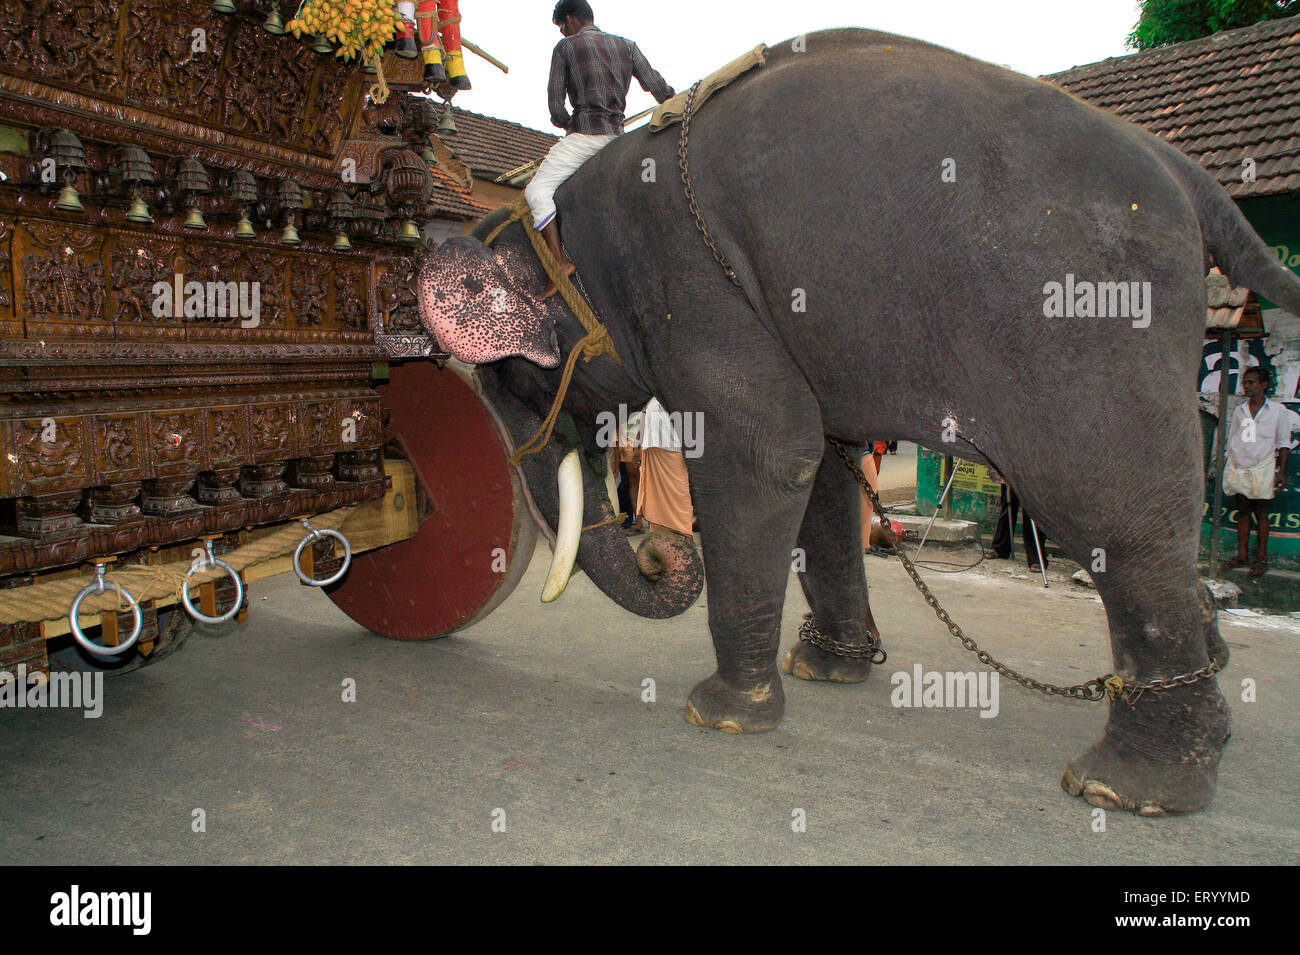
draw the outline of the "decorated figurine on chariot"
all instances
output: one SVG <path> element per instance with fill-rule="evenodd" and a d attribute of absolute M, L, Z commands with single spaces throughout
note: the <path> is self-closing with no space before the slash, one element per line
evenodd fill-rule
<path fill-rule="evenodd" d="M 396 52 L 401 56 L 413 58 L 419 55 L 424 62 L 424 81 L 433 86 L 447 81 L 454 90 L 469 90 L 471 86 L 465 67 L 460 32 L 459 0 L 397 0 L 396 6 L 402 21 L 402 28 L 397 40 Z"/>

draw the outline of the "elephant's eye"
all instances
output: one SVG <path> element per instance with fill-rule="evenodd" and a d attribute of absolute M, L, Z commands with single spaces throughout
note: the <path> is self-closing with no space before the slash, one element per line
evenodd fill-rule
<path fill-rule="evenodd" d="M 462 278 L 462 283 L 469 292 L 474 295 L 480 294 L 484 289 L 483 284 L 472 276 L 467 274 Z"/>

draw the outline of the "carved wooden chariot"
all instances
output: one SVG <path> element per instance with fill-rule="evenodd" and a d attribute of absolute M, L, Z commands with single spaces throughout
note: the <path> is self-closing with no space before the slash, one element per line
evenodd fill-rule
<path fill-rule="evenodd" d="M 438 119 L 430 102 L 403 93 L 419 85 L 418 62 L 385 58 L 390 100 L 381 106 L 367 96 L 376 78 L 292 36 L 266 31 L 276 0 L 243 0 L 223 14 L 208 0 L 0 0 L 0 589 L 0 671 L 61 666 L 130 669 L 156 658 L 176 640 L 182 595 L 202 618 L 244 617 L 249 583 L 294 568 L 314 582 L 346 572 L 326 593 L 357 622 L 378 633 L 406 639 L 445 635 L 486 613 L 511 591 L 531 551 L 533 530 L 499 430 L 468 379 L 438 365 L 418 320 L 410 281 L 424 221 L 430 218 L 430 164 L 467 176 L 433 134 Z M 89 596 L 71 618 L 66 594 L 85 587 Z M 96 565 L 130 595 L 109 586 L 95 589 Z"/>

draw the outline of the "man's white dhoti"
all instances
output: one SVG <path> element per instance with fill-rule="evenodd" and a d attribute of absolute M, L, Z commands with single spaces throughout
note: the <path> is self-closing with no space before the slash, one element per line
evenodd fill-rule
<path fill-rule="evenodd" d="M 553 199 L 556 189 L 592 156 L 618 137 L 614 135 L 593 135 L 578 133 L 571 133 L 560 140 L 550 150 L 525 190 L 525 197 L 530 207 L 534 223 L 534 228 L 540 231 L 551 221 L 556 211 Z"/>

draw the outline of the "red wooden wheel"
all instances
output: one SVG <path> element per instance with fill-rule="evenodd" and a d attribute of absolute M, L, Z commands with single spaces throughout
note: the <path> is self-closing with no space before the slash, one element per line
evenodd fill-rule
<path fill-rule="evenodd" d="M 538 532 L 530 516 L 518 475 L 511 466 L 501 427 L 469 381 L 451 367 L 440 370 L 430 361 L 414 361 L 390 366 L 390 382 L 377 388 L 388 414 L 389 455 L 396 445 L 414 468 L 421 495 L 422 518 L 417 534 L 411 539 L 355 556 L 347 576 L 326 591 L 335 604 L 356 622 L 377 634 L 403 640 L 431 639 L 447 635 L 484 617 L 509 595 L 526 569 Z"/>

